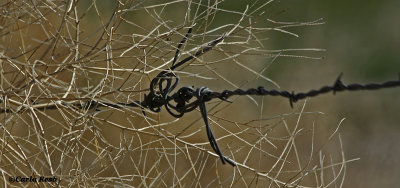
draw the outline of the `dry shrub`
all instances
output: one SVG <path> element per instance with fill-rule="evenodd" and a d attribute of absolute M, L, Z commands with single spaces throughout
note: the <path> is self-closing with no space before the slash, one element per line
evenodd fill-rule
<path fill-rule="evenodd" d="M 217 91 L 229 89 L 254 87 L 260 85 L 273 88 L 280 86 L 265 75 L 269 66 L 281 58 L 297 58 L 319 59 L 306 54 L 318 52 L 322 49 L 275 49 L 267 43 L 271 33 L 294 38 L 299 35 L 290 30 L 298 27 L 302 30 L 323 23 L 321 19 L 304 22 L 284 22 L 279 20 L 279 4 L 273 1 L 257 1 L 248 5 L 237 2 L 209 1 L 85 1 L 71 0 L 67 1 L 1 1 L 0 34 L 0 72 L 1 92 L 0 137 L 1 151 L 0 166 L 3 185 L 13 186 L 68 187 L 82 186 L 187 187 L 326 187 L 341 186 L 345 177 L 346 165 L 350 160 L 345 158 L 338 130 L 340 123 L 332 130 L 317 128 L 312 121 L 322 113 L 305 110 L 306 101 L 291 110 L 286 103 L 262 97 L 233 97 L 231 103 L 216 100 L 207 103 L 210 122 L 223 153 L 237 163 L 236 167 L 223 165 L 208 143 L 203 122 L 198 111 L 189 112 L 179 119 L 172 118 L 167 112 L 156 113 L 146 110 L 145 116 L 141 108 L 125 108 L 119 109 L 102 107 L 97 109 L 77 108 L 76 104 L 83 104 L 92 100 L 110 103 L 140 101 L 149 90 L 149 83 L 156 74 L 169 68 L 179 42 L 190 27 L 194 27 L 192 35 L 182 47 L 179 58 L 183 59 L 222 35 L 226 35 L 226 39 L 212 50 L 174 72 L 182 77 L 179 87 L 188 85 L 205 86 Z M 55 183 L 37 182 L 9 182 L 8 177 L 54 177 L 58 179 Z M 52 109 L 42 107 L 52 105 Z"/>

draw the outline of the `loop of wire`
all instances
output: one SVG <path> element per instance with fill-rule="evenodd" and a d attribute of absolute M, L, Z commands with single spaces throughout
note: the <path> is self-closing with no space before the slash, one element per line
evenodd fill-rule
<path fill-rule="evenodd" d="M 228 163 L 233 166 L 236 164 L 231 160 L 223 155 L 214 136 L 209 124 L 207 112 L 205 103 L 213 98 L 208 97 L 212 91 L 205 87 L 200 87 L 195 91 L 190 87 L 183 87 L 176 93 L 171 96 L 170 94 L 176 87 L 179 82 L 180 78 L 172 72 L 176 68 L 182 65 L 186 62 L 205 53 L 210 50 L 216 45 L 223 40 L 223 36 L 210 43 L 205 47 L 198 51 L 192 56 L 188 57 L 176 64 L 177 59 L 182 45 L 187 39 L 192 31 L 191 27 L 178 46 L 170 70 L 160 72 L 150 83 L 150 90 L 149 94 L 145 96 L 145 100 L 141 104 L 145 107 L 155 112 L 159 112 L 163 105 L 169 114 L 177 118 L 181 117 L 187 112 L 192 111 L 198 107 L 200 107 L 200 111 L 206 127 L 206 131 L 209 142 L 212 148 L 220 158 L 223 164 Z M 194 96 L 197 98 L 194 102 L 189 102 Z M 174 101 L 176 105 L 173 104 L 169 101 Z M 158 86 L 158 90 L 156 90 L 157 84 Z"/>

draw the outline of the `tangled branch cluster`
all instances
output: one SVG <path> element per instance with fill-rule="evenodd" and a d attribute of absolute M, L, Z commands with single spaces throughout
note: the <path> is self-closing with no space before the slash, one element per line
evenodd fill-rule
<path fill-rule="evenodd" d="M 0 184 L 7 186 L 36 186 L 32 182 L 7 182 L 8 177 L 56 177 L 59 181 L 55 183 L 37 182 L 36 187 L 98 187 L 102 186 L 139 187 L 257 187 L 266 185 L 270 187 L 340 187 L 347 175 L 348 164 L 358 159 L 347 157 L 340 135 L 343 120 L 337 123 L 336 116 L 320 117 L 319 108 L 308 108 L 305 100 L 302 107 L 293 110 L 281 109 L 279 104 L 264 103 L 269 97 L 251 97 L 255 95 L 283 97 L 292 104 L 302 99 L 329 92 L 379 89 L 398 86 L 400 81 L 391 81 L 380 84 L 343 84 L 339 76 L 334 85 L 302 93 L 275 90 L 266 84 L 279 85 L 265 75 L 273 72 L 274 64 L 293 59 L 303 61 L 321 61 L 321 48 L 304 48 L 304 44 L 293 45 L 280 40 L 281 36 L 295 41 L 315 26 L 325 23 L 317 14 L 309 18 L 298 15 L 293 19 L 282 14 L 289 5 L 274 0 L 268 1 L 181 0 L 175 1 L 156 0 L 152 1 L 120 0 L 112 1 L 80 0 L 56 1 L 30 1 L 17 0 L 0 2 Z M 328 118 L 328 123 L 317 125 L 308 121 L 317 118 Z M 247 101 L 234 96 L 246 95 L 257 107 Z M 284 77 L 285 69 L 278 73 Z"/>
<path fill-rule="evenodd" d="M 309 97 L 313 97 L 333 91 L 333 93 L 345 91 L 375 90 L 400 86 L 400 75 L 398 80 L 389 81 L 381 83 L 357 84 L 359 83 L 345 85 L 341 80 L 342 74 L 339 75 L 333 86 L 324 86 L 319 89 L 296 93 L 287 91 L 269 90 L 261 86 L 257 88 L 253 88 L 245 90 L 241 89 L 231 90 L 225 90 L 221 92 L 215 92 L 206 87 L 200 87 L 196 89 L 189 87 L 182 87 L 175 93 L 170 95 L 176 88 L 180 80 L 179 76 L 172 72 L 177 68 L 183 65 L 191 60 L 200 56 L 210 50 L 224 39 L 224 34 L 199 50 L 193 55 L 187 57 L 180 62 L 176 63 L 182 46 L 189 37 L 192 32 L 192 28 L 190 28 L 187 33 L 178 46 L 170 69 L 161 72 L 150 82 L 150 92 L 146 95 L 144 101 L 137 101 L 130 103 L 115 103 L 99 102 L 95 100 L 87 101 L 85 105 L 78 103 L 67 104 L 78 108 L 95 109 L 102 107 L 122 108 L 129 107 L 137 107 L 146 108 L 154 112 L 160 112 L 163 105 L 168 112 L 172 117 L 181 118 L 186 113 L 192 111 L 199 107 L 204 121 L 209 142 L 212 148 L 219 156 L 224 165 L 227 161 L 230 165 L 235 166 L 235 162 L 224 156 L 219 148 L 218 144 L 210 127 L 208 120 L 206 105 L 205 103 L 216 98 L 230 102 L 227 98 L 237 95 L 263 95 L 278 96 L 288 98 L 292 108 L 294 102 Z M 37 110 L 52 109 L 57 109 L 56 105 L 50 105 L 37 108 Z M 9 113 L 14 111 L 10 109 L 1 109 L 0 113 Z M 194 96 L 197 100 L 190 101 Z M 171 103 L 172 100 L 175 104 Z"/>

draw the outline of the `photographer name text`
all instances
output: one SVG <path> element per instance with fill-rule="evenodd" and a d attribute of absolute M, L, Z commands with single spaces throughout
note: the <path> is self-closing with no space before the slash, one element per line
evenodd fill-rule
<path fill-rule="evenodd" d="M 14 182 L 28 182 L 26 183 L 31 182 L 57 182 L 58 179 L 57 178 L 53 176 L 54 177 L 47 177 L 43 176 L 35 177 L 31 176 L 29 177 L 15 176 L 17 177 L 12 176 L 10 177 L 9 178 L 9 182 L 13 183 Z"/>

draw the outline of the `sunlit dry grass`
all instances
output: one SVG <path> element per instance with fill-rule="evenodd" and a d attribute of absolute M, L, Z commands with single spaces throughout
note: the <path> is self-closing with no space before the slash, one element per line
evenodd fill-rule
<path fill-rule="evenodd" d="M 320 58 L 308 54 L 324 50 L 311 48 L 297 49 L 269 49 L 265 44 L 269 33 L 279 33 L 293 37 L 300 36 L 290 30 L 295 27 L 306 28 L 324 23 L 321 19 L 304 22 L 284 22 L 270 18 L 269 7 L 274 6 L 274 1 L 231 7 L 228 2 L 216 1 L 107 1 L 47 1 L 1 1 L 0 36 L 1 132 L 1 150 L 0 167 L 2 176 L 0 183 L 9 186 L 88 186 L 176 187 L 267 187 L 340 187 L 345 179 L 347 163 L 353 160 L 345 157 L 339 130 L 341 122 L 333 123 L 335 129 L 316 132 L 313 119 L 322 117 L 322 112 L 306 111 L 307 102 L 300 103 L 293 109 L 275 106 L 267 111 L 264 97 L 233 97 L 231 103 L 216 100 L 208 103 L 209 119 L 223 153 L 237 163 L 237 167 L 222 164 L 209 145 L 200 115 L 196 110 L 179 119 L 174 119 L 166 112 L 156 113 L 146 110 L 145 116 L 141 108 L 116 109 L 103 107 L 99 109 L 77 108 L 76 104 L 93 100 L 111 103 L 126 103 L 142 99 L 148 92 L 149 83 L 156 74 L 169 68 L 179 42 L 191 26 L 195 31 L 181 49 L 180 59 L 188 56 L 223 34 L 226 39 L 211 51 L 192 61 L 175 73 L 180 75 L 182 82 L 179 86 L 192 85 L 196 87 L 203 85 L 215 90 L 255 87 L 261 85 L 276 88 L 280 85 L 265 75 L 270 65 L 282 57 L 314 59 Z M 58 177 L 57 183 L 11 183 L 7 180 L 10 176 L 37 177 Z M 42 110 L 45 105 L 54 108 Z"/>

